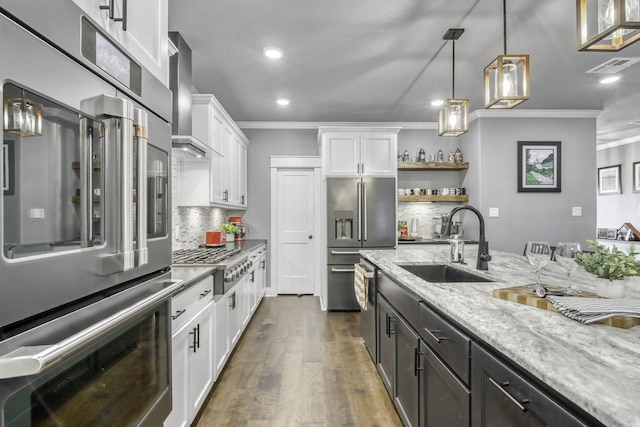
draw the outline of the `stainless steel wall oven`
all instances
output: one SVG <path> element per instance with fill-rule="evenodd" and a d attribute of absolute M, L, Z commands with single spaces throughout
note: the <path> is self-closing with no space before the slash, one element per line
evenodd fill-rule
<path fill-rule="evenodd" d="M 74 2 L 0 0 L 0 53 L 0 94 L 2 98 L 3 139 L 0 154 L 0 175 L 3 186 L 0 211 L 0 426 L 71 425 L 159 425 L 170 410 L 168 310 L 170 295 L 179 285 L 167 279 L 171 262 L 169 153 L 171 148 L 171 92 L 86 16 Z M 96 419 L 87 418 L 88 409 Z"/>

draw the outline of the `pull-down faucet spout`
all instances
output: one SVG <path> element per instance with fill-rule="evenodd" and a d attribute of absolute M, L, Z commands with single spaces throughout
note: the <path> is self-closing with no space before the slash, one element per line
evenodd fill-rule
<path fill-rule="evenodd" d="M 479 270 L 488 270 L 488 263 L 491 259 L 489 252 L 488 243 L 485 236 L 485 228 L 484 219 L 481 213 L 474 207 L 467 205 L 457 206 L 450 211 L 447 217 L 444 232 L 445 235 L 449 235 L 451 228 L 453 216 L 460 210 L 469 210 L 476 214 L 479 220 L 479 232 L 478 255 L 476 268 Z"/>

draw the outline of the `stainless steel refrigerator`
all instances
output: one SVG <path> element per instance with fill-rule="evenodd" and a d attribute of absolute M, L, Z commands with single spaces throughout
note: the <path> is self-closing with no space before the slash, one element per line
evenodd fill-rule
<path fill-rule="evenodd" d="M 359 262 L 359 250 L 364 248 L 375 249 L 393 249 L 396 244 L 396 205 L 395 200 L 396 178 L 327 178 L 327 215 L 328 273 L 327 306 L 328 310 L 347 310 L 356 311 L 360 308 L 356 300 L 353 287 L 354 265 Z"/>

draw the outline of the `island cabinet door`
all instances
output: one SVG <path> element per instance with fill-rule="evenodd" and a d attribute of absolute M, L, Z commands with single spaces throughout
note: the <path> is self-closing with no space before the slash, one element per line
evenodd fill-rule
<path fill-rule="evenodd" d="M 396 365 L 395 369 L 396 377 L 396 385 L 394 397 L 394 403 L 405 427 L 419 427 L 419 344 L 420 338 L 416 332 L 399 316 L 396 325 Z"/>
<path fill-rule="evenodd" d="M 470 427 L 470 412 L 471 392 L 467 387 L 453 372 L 430 348 L 427 344 L 421 341 L 420 354 L 420 425 L 424 427 L 436 427 L 440 426 L 455 427 Z"/>
<path fill-rule="evenodd" d="M 520 427 L 555 426 L 563 427 L 592 426 L 602 425 L 594 421 L 582 420 L 575 415 L 564 405 L 553 398 L 546 392 L 496 357 L 478 345 L 472 343 L 472 427 Z"/>
<path fill-rule="evenodd" d="M 378 326 L 377 331 L 379 355 L 378 356 L 377 369 L 386 388 L 392 399 L 394 395 L 395 374 L 394 370 L 395 366 L 395 331 L 397 319 L 392 308 L 388 302 L 382 295 L 378 293 Z"/>

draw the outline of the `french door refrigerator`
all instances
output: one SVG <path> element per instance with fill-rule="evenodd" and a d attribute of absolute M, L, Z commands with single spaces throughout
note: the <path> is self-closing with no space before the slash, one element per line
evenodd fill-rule
<path fill-rule="evenodd" d="M 354 272 L 354 264 L 359 262 L 359 250 L 364 248 L 375 249 L 393 249 L 396 244 L 396 178 L 359 177 L 357 178 L 327 178 L 327 220 L 328 270 L 327 310 L 345 310 L 356 311 L 360 309 L 355 297 L 353 286 Z"/>

